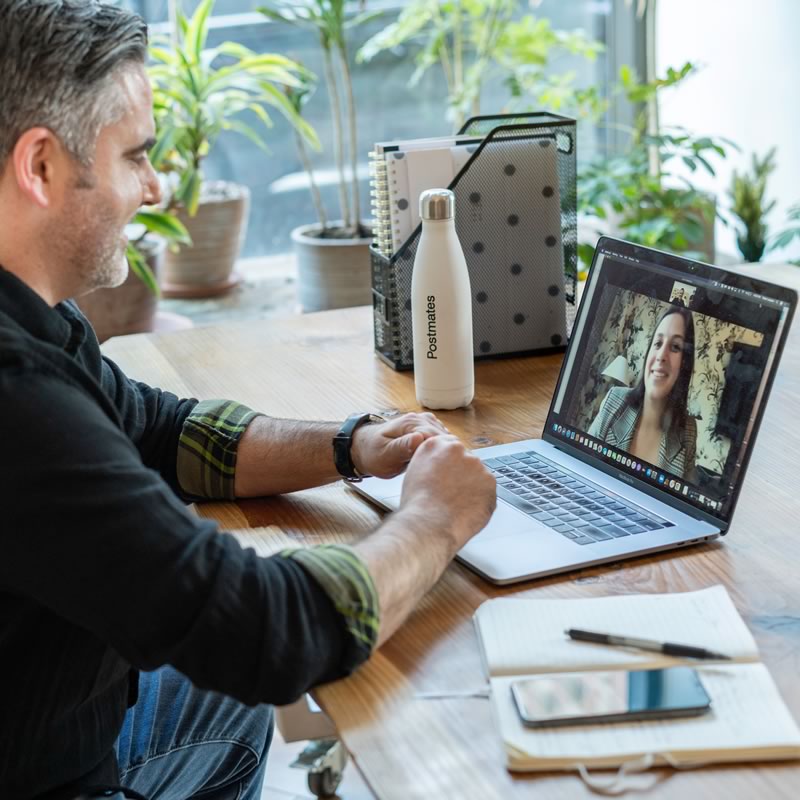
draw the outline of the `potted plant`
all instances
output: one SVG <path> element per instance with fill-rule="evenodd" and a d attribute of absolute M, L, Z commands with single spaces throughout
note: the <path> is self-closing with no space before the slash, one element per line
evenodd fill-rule
<path fill-rule="evenodd" d="M 266 129 L 273 125 L 266 108 L 277 108 L 312 145 L 319 146 L 314 131 L 296 114 L 283 89 L 299 85 L 305 70 L 290 59 L 274 54 L 258 54 L 239 44 L 228 41 L 212 49 L 206 49 L 208 22 L 215 0 L 202 0 L 191 19 L 174 7 L 177 28 L 170 42 L 155 41 L 149 50 L 154 63 L 149 69 L 154 91 L 154 111 L 157 127 L 157 142 L 150 156 L 155 168 L 168 176 L 171 188 L 166 201 L 166 210 L 175 212 L 190 233 L 193 244 L 167 253 L 161 283 L 165 296 L 198 297 L 222 293 L 238 282 L 231 272 L 246 231 L 250 194 L 246 186 L 229 182 L 204 182 L 201 164 L 225 129 L 242 134 L 263 149 L 267 149 L 261 134 L 242 117 L 247 112 Z"/>
<path fill-rule="evenodd" d="M 515 19 L 518 4 L 507 0 L 473 0 L 468 3 L 442 3 L 437 0 L 412 0 L 405 7 L 396 20 L 366 42 L 358 52 L 359 61 L 369 61 L 379 53 L 410 43 L 418 43 L 420 47 L 410 85 L 414 86 L 428 69 L 439 63 L 447 88 L 448 116 L 457 131 L 468 116 L 479 116 L 482 87 L 493 76 L 500 76 L 510 90 L 511 104 L 517 108 L 534 106 L 562 113 L 576 113 L 582 116 L 598 114 L 602 108 L 597 88 L 576 88 L 574 72 L 554 74 L 549 69 L 560 54 L 568 53 L 594 60 L 603 48 L 602 43 L 587 38 L 579 31 L 570 32 L 553 30 L 548 20 L 529 13 Z"/>
<path fill-rule="evenodd" d="M 78 304 L 91 323 L 100 342 L 117 335 L 147 332 L 154 330 L 157 313 L 157 301 L 160 294 L 157 277 L 162 269 L 166 247 L 192 243 L 184 226 L 171 213 L 156 209 L 144 209 L 137 214 L 127 229 L 129 240 L 126 255 L 130 269 L 126 279 L 119 287 L 98 289 L 77 299 Z"/>
<path fill-rule="evenodd" d="M 297 259 L 299 301 L 304 310 L 309 311 L 365 304 L 371 301 L 371 280 L 369 246 L 372 241 L 371 227 L 362 219 L 357 167 L 358 161 L 357 118 L 352 84 L 347 36 L 348 31 L 374 17 L 374 13 L 349 13 L 345 0 L 299 0 L 295 2 L 269 2 L 257 9 L 272 21 L 309 30 L 318 38 L 323 57 L 325 86 L 327 90 L 333 134 L 334 153 L 338 179 L 339 219 L 331 221 L 325 212 L 302 140 L 299 138 L 300 156 L 307 173 L 318 221 L 295 228 L 291 234 Z M 289 87 L 288 99 L 297 117 L 312 93 L 314 80 L 307 76 L 304 84 Z"/>
<path fill-rule="evenodd" d="M 737 233 L 737 244 L 746 262 L 760 262 L 767 245 L 767 229 L 765 218 L 775 206 L 775 201 L 765 202 L 766 183 L 769 176 L 775 169 L 775 148 L 772 148 L 761 161 L 755 153 L 752 156 L 752 173 L 745 172 L 741 174 L 734 170 L 729 195 L 731 199 L 731 212 L 740 221 L 741 226 Z"/>
<path fill-rule="evenodd" d="M 622 155 L 597 158 L 578 172 L 578 212 L 597 225 L 636 243 L 714 260 L 713 224 L 717 215 L 715 199 L 673 170 L 674 165 L 681 164 L 695 174 L 699 170 L 716 175 L 710 159 L 727 156 L 724 145 L 736 146 L 728 140 L 697 136 L 682 128 L 653 128 L 648 121 L 653 119 L 652 108 L 657 102 L 657 95 L 666 88 L 677 86 L 693 72 L 695 67 L 688 61 L 679 71 L 669 67 L 665 76 L 646 83 L 639 83 L 633 70 L 626 66 L 621 69 L 618 91 L 623 91 L 630 102 L 644 106 L 631 129 L 629 146 Z M 591 240 L 579 244 L 579 256 L 586 265 L 590 264 L 594 253 L 594 230 Z"/>

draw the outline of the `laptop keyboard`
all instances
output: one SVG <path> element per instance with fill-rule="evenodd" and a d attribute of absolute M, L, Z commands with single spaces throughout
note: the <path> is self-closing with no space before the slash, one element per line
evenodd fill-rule
<path fill-rule="evenodd" d="M 642 533 L 674 526 L 673 524 L 632 504 L 573 473 L 567 471 L 535 452 L 522 452 L 517 454 L 484 460 L 484 464 L 491 470 L 497 481 L 497 496 L 580 546 Z"/>

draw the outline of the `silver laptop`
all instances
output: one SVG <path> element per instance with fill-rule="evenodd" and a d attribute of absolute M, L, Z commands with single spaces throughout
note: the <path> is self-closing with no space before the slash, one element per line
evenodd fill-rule
<path fill-rule="evenodd" d="M 542 437 L 475 450 L 497 479 L 498 505 L 488 525 L 460 551 L 457 558 L 490 581 L 503 584 L 715 539 L 727 531 L 797 301 L 794 291 L 697 262 L 606 237 L 599 240 Z M 387 480 L 372 478 L 351 486 L 374 502 L 390 511 L 398 507 L 403 478 Z"/>

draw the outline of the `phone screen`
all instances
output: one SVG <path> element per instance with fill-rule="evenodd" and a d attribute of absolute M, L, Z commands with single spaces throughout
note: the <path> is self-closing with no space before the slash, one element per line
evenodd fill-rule
<path fill-rule="evenodd" d="M 536 726 L 625 721 L 633 719 L 699 715 L 710 709 L 710 700 L 695 670 L 687 667 L 677 667 L 667 669 L 653 670 L 565 673 L 543 675 L 512 683 L 511 690 L 521 718 L 526 725 Z"/>

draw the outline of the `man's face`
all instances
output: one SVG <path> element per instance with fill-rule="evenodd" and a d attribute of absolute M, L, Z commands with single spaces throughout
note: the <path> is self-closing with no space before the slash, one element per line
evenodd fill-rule
<path fill-rule="evenodd" d="M 49 240 L 57 250 L 55 257 L 61 266 L 69 270 L 70 283 L 74 285 L 73 295 L 77 296 L 97 288 L 119 286 L 125 279 L 129 270 L 125 254 L 127 243 L 124 228 L 142 205 L 156 203 L 161 199 L 157 178 L 146 154 L 154 142 L 154 125 L 152 113 L 152 95 L 148 79 L 143 67 L 137 64 L 130 64 L 122 68 L 116 78 L 117 99 L 124 111 L 117 122 L 102 129 L 98 136 L 93 163 L 89 168 L 71 160 L 72 173 L 68 178 L 62 204 L 50 223 Z"/>

